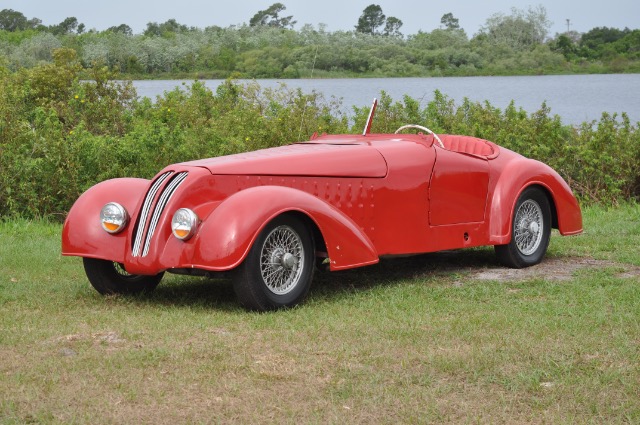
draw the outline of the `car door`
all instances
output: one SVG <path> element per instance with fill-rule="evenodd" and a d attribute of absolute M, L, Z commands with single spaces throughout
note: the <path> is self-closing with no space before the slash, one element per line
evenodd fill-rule
<path fill-rule="evenodd" d="M 435 226 L 477 222 L 484 222 L 489 182 L 489 161 L 482 157 L 436 148 L 436 161 L 432 173 L 429 190 L 430 205 L 429 218 L 430 225 Z"/>

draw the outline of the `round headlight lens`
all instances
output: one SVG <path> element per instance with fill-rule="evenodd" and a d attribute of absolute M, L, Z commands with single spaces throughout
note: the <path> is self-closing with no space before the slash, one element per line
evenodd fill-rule
<path fill-rule="evenodd" d="M 122 205 L 114 202 L 110 202 L 103 207 L 100 213 L 100 219 L 103 229 L 109 233 L 114 234 L 123 230 L 127 224 L 129 219 L 129 215 Z"/>
<path fill-rule="evenodd" d="M 199 221 L 198 216 L 191 210 L 186 208 L 182 208 L 177 210 L 172 219 L 172 231 L 175 237 L 182 240 L 187 240 L 195 234 Z"/>

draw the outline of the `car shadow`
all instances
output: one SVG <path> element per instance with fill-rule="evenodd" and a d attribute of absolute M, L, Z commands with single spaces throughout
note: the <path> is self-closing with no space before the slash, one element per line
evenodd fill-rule
<path fill-rule="evenodd" d="M 348 270 L 331 272 L 323 270 L 315 270 L 314 281 L 308 300 L 330 302 L 347 297 L 354 293 L 365 292 L 379 287 L 397 285 L 402 281 L 419 279 L 424 281 L 442 278 L 442 283 L 451 283 L 458 275 L 498 265 L 492 248 L 483 247 L 471 249 L 439 252 L 406 257 L 385 258 L 375 265 Z M 212 278 L 173 275 L 168 273 L 154 292 L 140 294 L 133 297 L 137 302 L 170 306 L 237 311 L 242 309 L 238 303 L 233 289 L 231 279 L 227 276 Z"/>
<path fill-rule="evenodd" d="M 382 286 L 395 285 L 402 281 L 419 279 L 425 281 L 441 278 L 443 283 L 453 282 L 459 275 L 486 268 L 499 266 L 493 248 L 483 248 L 447 251 L 405 257 L 387 258 L 383 259 L 377 264 L 367 267 L 335 272 L 321 271 L 316 272 L 311 296 L 318 292 L 325 298 L 331 298 L 347 292 L 361 292 Z"/>
<path fill-rule="evenodd" d="M 194 277 L 177 275 L 167 273 L 157 288 L 152 292 L 138 294 L 132 297 L 138 302 L 142 303 L 176 307 L 182 307 L 236 311 L 241 310 L 232 287 L 231 279 L 225 277 L 217 278 Z"/>

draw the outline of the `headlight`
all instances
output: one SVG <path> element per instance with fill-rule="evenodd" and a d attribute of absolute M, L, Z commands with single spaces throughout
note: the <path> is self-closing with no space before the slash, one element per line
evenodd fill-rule
<path fill-rule="evenodd" d="M 109 233 L 114 234 L 123 230 L 127 224 L 129 219 L 129 215 L 122 205 L 114 202 L 110 202 L 103 207 L 100 213 L 100 219 L 103 229 Z"/>
<path fill-rule="evenodd" d="M 177 210 L 172 219 L 172 231 L 175 237 L 182 240 L 187 240 L 193 236 L 196 232 L 199 221 L 198 216 L 191 210 L 186 208 L 182 208 Z"/>

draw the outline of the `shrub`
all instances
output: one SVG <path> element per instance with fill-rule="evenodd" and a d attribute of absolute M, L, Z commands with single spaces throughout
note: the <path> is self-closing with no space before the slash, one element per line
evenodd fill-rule
<path fill-rule="evenodd" d="M 63 217 L 82 191 L 105 179 L 123 176 L 150 178 L 167 164 L 281 145 L 309 138 L 312 133 L 361 133 L 370 107 L 355 108 L 352 120 L 343 113 L 339 101 L 327 101 L 318 93 L 307 94 L 282 86 L 276 89 L 263 89 L 257 83 L 241 84 L 229 79 L 214 92 L 198 81 L 166 93 L 155 100 L 137 98 L 130 82 L 115 82 L 116 75 L 100 66 L 82 70 L 73 50 L 61 49 L 54 52 L 55 62 L 13 72 L 0 67 L 0 216 L 45 217 Z M 492 140 L 505 147 L 549 164 L 565 178 L 583 201 L 613 204 L 624 200 L 640 198 L 640 130 L 627 117 L 604 114 L 600 120 L 573 127 L 563 125 L 544 103 L 536 113 L 529 114 L 512 104 L 503 111 L 489 104 L 465 100 L 459 105 L 438 90 L 427 106 L 408 96 L 396 102 L 383 91 L 372 131 L 390 132 L 407 123 L 423 124 L 440 133 L 467 134 Z M 90 74 L 91 80 L 81 79 Z"/>

